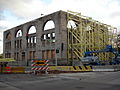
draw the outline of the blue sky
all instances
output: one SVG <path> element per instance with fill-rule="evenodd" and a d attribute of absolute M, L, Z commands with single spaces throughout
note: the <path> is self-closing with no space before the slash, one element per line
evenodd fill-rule
<path fill-rule="evenodd" d="M 11 20 L 14 27 L 15 24 L 19 24 L 22 23 L 23 19 L 14 15 L 11 11 L 7 10 L 4 10 L 3 12 L 4 20 L 9 21 L 10 22 Z"/>
<path fill-rule="evenodd" d="M 93 18 L 94 19 L 107 24 L 117 27 L 120 32 L 120 22 L 119 24 L 120 18 L 120 0 L 0 0 L 0 38 L 0 53 L 2 53 L 3 35 L 3 31 L 21 24 L 37 18 L 42 14 L 46 15 L 47 14 L 52 13 L 59 10 L 63 10 L 65 11 L 69 10 L 82 13 L 82 15 L 88 16 Z"/>

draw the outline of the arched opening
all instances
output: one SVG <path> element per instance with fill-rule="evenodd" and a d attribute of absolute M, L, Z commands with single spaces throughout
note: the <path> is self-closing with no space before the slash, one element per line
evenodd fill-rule
<path fill-rule="evenodd" d="M 22 32 L 23 31 L 19 30 L 16 32 L 16 36 L 14 37 L 18 38 L 16 37 L 21 37 L 22 36 Z"/>
<path fill-rule="evenodd" d="M 7 41 L 8 40 L 11 40 L 11 33 L 9 32 L 6 36 Z"/>
<path fill-rule="evenodd" d="M 69 20 L 67 26 L 67 28 L 72 29 L 76 29 L 77 27 L 76 23 L 72 20 Z"/>
<path fill-rule="evenodd" d="M 41 38 L 42 42 L 42 46 L 44 47 L 50 45 L 54 42 L 55 42 L 55 30 L 54 32 L 55 28 L 55 24 L 53 20 L 50 20 L 46 21 L 45 25 L 44 23 L 43 31 L 52 30 L 54 31 L 51 33 L 47 33 L 47 32 L 43 34 L 42 34 Z"/>
<path fill-rule="evenodd" d="M 15 34 L 16 39 L 14 43 L 14 44 L 15 47 L 13 48 L 17 49 L 21 49 L 22 47 L 22 38 L 18 38 L 21 37 L 22 37 L 22 30 L 18 29 L 20 30 L 17 30 L 17 32 Z"/>
<path fill-rule="evenodd" d="M 29 29 L 28 34 L 32 34 L 36 33 L 36 29 L 35 26 L 31 26 Z"/>
<path fill-rule="evenodd" d="M 11 37 L 12 37 L 10 32 L 6 34 L 6 40 L 7 40 L 9 41 L 5 42 L 5 47 L 6 51 L 12 50 L 11 49 Z M 10 58 L 10 53 L 6 53 L 6 57 L 5 55 L 6 58 Z"/>
<path fill-rule="evenodd" d="M 36 45 L 36 40 L 37 42 L 36 37 L 36 27 L 34 26 L 30 26 L 30 27 L 27 34 L 26 33 L 27 46 L 29 48 L 34 48 Z"/>
<path fill-rule="evenodd" d="M 72 33 L 74 30 L 77 31 L 77 25 L 78 27 L 77 22 L 73 21 L 74 20 L 69 20 L 67 26 L 68 30 L 70 31 L 68 36 L 70 41 L 70 44 L 73 44 L 77 42 L 76 37 L 72 35 Z"/>
<path fill-rule="evenodd" d="M 46 22 L 44 26 L 44 31 L 47 30 L 54 29 L 55 27 L 55 25 L 53 21 L 54 20 L 50 20 Z"/>

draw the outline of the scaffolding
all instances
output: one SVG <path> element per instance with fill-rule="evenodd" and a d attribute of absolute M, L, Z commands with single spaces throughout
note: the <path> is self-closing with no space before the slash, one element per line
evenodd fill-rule
<path fill-rule="evenodd" d="M 116 48 L 116 45 L 115 40 L 117 36 L 117 29 L 109 25 L 104 24 L 99 22 L 99 21 L 94 20 L 90 17 L 88 17 L 81 15 L 81 13 L 74 12 L 70 11 L 68 11 L 67 14 L 67 20 L 69 25 L 69 21 L 73 21 L 75 23 L 74 27 L 71 23 L 70 26 L 69 28 L 68 26 L 68 35 L 67 33 L 68 37 L 67 36 L 68 40 L 68 52 L 67 50 L 68 60 L 71 61 L 76 60 L 80 60 L 81 56 L 82 58 L 84 54 L 84 52 L 89 51 L 93 51 L 100 50 L 104 48 L 105 48 L 106 45 L 112 45 L 113 48 Z M 97 53 L 93 54 L 98 56 L 100 60 L 107 61 L 111 59 L 114 55 L 111 53 L 108 52 L 104 53 Z"/>

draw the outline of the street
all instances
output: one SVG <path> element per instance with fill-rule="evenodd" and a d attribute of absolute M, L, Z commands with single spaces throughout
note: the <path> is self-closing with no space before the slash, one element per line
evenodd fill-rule
<path fill-rule="evenodd" d="M 108 90 L 120 90 L 120 72 L 86 72 L 82 73 L 66 73 L 58 74 L 42 75 L 24 74 L 0 74 L 0 90 Z"/>

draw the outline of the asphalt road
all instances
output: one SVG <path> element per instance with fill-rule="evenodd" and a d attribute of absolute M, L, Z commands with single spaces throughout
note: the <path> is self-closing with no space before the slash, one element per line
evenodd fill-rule
<path fill-rule="evenodd" d="M 21 74 L 0 74 L 0 90 L 120 90 L 120 72 L 90 72 L 86 73 L 69 73 L 63 74 L 45 75 L 39 75 Z"/>

